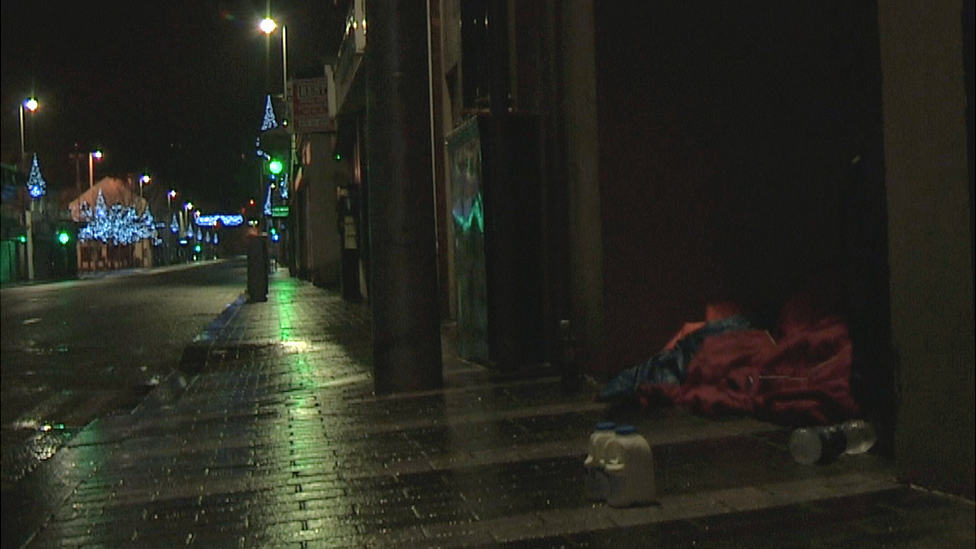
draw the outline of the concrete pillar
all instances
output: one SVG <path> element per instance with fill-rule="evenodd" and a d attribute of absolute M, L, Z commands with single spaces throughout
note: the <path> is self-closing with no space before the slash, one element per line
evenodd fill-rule
<path fill-rule="evenodd" d="M 899 360 L 900 399 L 895 439 L 895 458 L 903 478 L 972 497 L 974 482 L 974 367 L 976 340 L 974 333 L 973 251 L 968 153 L 974 145 L 967 136 L 963 0 L 921 4 L 908 0 L 878 2 L 880 48 L 883 77 L 884 140 L 888 221 L 892 338 Z M 972 18 L 967 25 L 972 33 Z"/>
<path fill-rule="evenodd" d="M 368 36 L 367 65 L 368 75 L 366 120 L 368 157 L 370 247 L 370 302 L 373 316 L 374 362 L 374 383 L 378 394 L 439 388 L 443 382 L 440 339 L 433 179 L 431 153 L 431 137 L 428 14 L 424 4 L 409 0 L 371 0 L 367 6 Z"/>
<path fill-rule="evenodd" d="M 592 0 L 581 0 L 563 3 L 561 21 L 563 41 L 562 62 L 562 77 L 564 100 L 564 123 L 566 172 L 568 188 L 568 228 L 572 323 L 574 333 L 578 335 L 582 361 L 591 364 L 591 368 L 604 368 L 599 359 L 602 354 L 605 335 L 603 254 L 599 172 L 599 154 L 596 87 L 594 17 Z M 606 372 L 590 372 L 599 377 Z"/>
<path fill-rule="evenodd" d="M 453 255 L 451 251 L 452 223 L 449 214 L 449 178 L 446 163 L 445 135 L 450 131 L 450 124 L 445 122 L 445 118 L 450 118 L 450 110 L 446 108 L 445 96 L 446 84 L 443 66 L 443 26 L 441 12 L 441 0 L 427 0 L 430 12 L 431 43 L 430 41 L 431 79 L 432 160 L 434 167 L 434 180 L 437 227 L 437 247 L 439 286 L 439 300 L 442 318 L 447 319 L 453 318 L 452 295 L 453 290 L 451 280 Z"/>

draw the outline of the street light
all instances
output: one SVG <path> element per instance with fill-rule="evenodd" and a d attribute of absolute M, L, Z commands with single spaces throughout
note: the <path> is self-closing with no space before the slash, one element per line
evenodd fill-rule
<path fill-rule="evenodd" d="M 26 235 L 26 248 L 27 260 L 28 280 L 34 280 L 33 233 L 33 222 L 34 200 L 31 199 L 28 207 L 24 213 L 24 224 Z M 20 156 L 19 161 L 22 161 L 25 155 L 24 120 L 25 116 L 24 113 L 25 109 L 33 113 L 38 109 L 39 105 L 36 99 L 31 97 L 22 101 L 19 107 L 20 151 Z"/>
<path fill-rule="evenodd" d="M 289 117 L 288 109 L 287 44 L 287 32 L 286 25 L 281 24 L 282 50 L 282 63 L 283 83 L 282 104 L 285 111 L 283 125 L 286 124 Z M 268 17 L 261 21 L 260 28 L 268 37 L 278 26 L 274 20 Z M 294 135 L 290 133 L 288 143 L 287 160 L 288 170 L 294 163 Z M 281 162 L 278 160 L 273 160 L 269 166 L 273 174 L 277 177 L 282 170 Z M 270 200 L 270 191 L 267 199 Z"/>
<path fill-rule="evenodd" d="M 21 146 L 20 151 L 22 160 L 25 153 L 24 120 L 25 116 L 24 113 L 25 109 L 33 113 L 38 109 L 39 105 L 38 101 L 34 98 L 31 97 L 24 100 L 20 105 L 19 111 L 20 133 L 20 142 Z"/>
<path fill-rule="evenodd" d="M 192 229 L 190 223 L 190 212 L 193 210 L 194 206 L 191 201 L 184 204 L 183 219 L 183 236 L 188 238 L 192 233 Z"/>
<path fill-rule="evenodd" d="M 286 25 L 281 25 L 282 47 L 282 56 L 283 92 L 282 97 L 286 112 L 285 116 L 287 120 L 287 103 L 288 99 L 287 94 L 287 32 Z M 264 18 L 259 24 L 261 31 L 270 36 L 278 27 L 277 23 L 272 18 Z"/>
<path fill-rule="evenodd" d="M 143 197 L 143 186 L 151 183 L 151 176 L 147 174 L 142 174 L 139 179 L 140 189 L 140 197 Z"/>
<path fill-rule="evenodd" d="M 89 153 L 88 157 L 89 165 L 89 175 L 90 189 L 93 188 L 94 176 L 94 161 L 102 159 L 103 155 L 102 150 L 94 150 Z"/>

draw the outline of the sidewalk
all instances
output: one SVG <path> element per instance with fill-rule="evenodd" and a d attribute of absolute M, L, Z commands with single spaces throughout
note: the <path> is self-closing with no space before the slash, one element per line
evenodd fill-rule
<path fill-rule="evenodd" d="M 136 275 L 147 276 L 172 271 L 206 266 L 218 262 L 227 261 L 227 258 L 214 259 L 148 267 L 117 269 L 111 269 L 96 271 L 88 271 L 78 272 L 77 276 L 53 279 L 36 279 L 31 281 L 21 280 L 12 280 L 0 284 L 0 289 L 19 288 L 66 282 L 76 280 L 97 280 L 101 279 Z"/>
<path fill-rule="evenodd" d="M 186 351 L 183 376 L 174 376 L 131 414 L 95 421 L 47 463 L 43 474 L 58 478 L 65 488 L 59 505 L 26 547 L 574 547 L 974 547 L 973 503 L 926 492 L 894 482 L 888 462 L 870 455 L 844 459 L 825 467 L 805 467 L 793 463 L 785 447 L 789 431 L 750 419 L 707 420 L 673 410 L 631 418 L 654 447 L 659 505 L 616 510 L 584 499 L 581 465 L 592 426 L 607 415 L 604 406 L 592 402 L 589 393 L 563 395 L 558 378 L 505 379 L 451 356 L 449 332 L 445 337 L 444 390 L 387 397 L 373 396 L 368 309 L 344 302 L 335 294 L 278 273 L 272 277 L 267 303 L 235 303 Z"/>

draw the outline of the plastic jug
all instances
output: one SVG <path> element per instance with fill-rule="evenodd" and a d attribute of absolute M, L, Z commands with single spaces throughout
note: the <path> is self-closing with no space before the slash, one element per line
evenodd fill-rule
<path fill-rule="evenodd" d="M 613 507 L 624 507 L 656 501 L 656 489 L 652 450 L 647 440 L 639 434 L 634 426 L 621 426 L 616 429 L 614 438 L 608 441 L 604 449 L 605 468 L 609 481 L 607 503 Z"/>
<path fill-rule="evenodd" d="M 584 480 L 584 485 L 587 497 L 594 500 L 606 500 L 609 481 L 605 469 L 604 449 L 607 443 L 615 437 L 615 423 L 609 422 L 602 422 L 597 424 L 589 438 L 589 445 L 588 454 L 584 462 L 585 473 Z"/>

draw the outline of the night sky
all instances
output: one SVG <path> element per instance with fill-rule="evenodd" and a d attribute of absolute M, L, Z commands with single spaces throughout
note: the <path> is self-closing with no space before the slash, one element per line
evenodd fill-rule
<path fill-rule="evenodd" d="M 2 160 L 14 164 L 20 152 L 18 106 L 25 97 L 36 96 L 42 107 L 24 121 L 26 150 L 38 152 L 46 179 L 52 188 L 74 187 L 75 166 L 68 156 L 75 146 L 83 152 L 98 147 L 106 153 L 97 170 L 98 175 L 151 172 L 155 183 L 179 189 L 185 198 L 223 208 L 236 208 L 254 191 L 243 158 L 250 159 L 263 114 L 264 94 L 282 89 L 280 31 L 267 38 L 256 26 L 267 11 L 288 26 L 288 63 L 291 76 L 320 76 L 325 58 L 334 55 L 342 29 L 346 3 L 323 0 L 298 0 L 271 2 L 256 0 L 77 1 L 3 0 L 2 13 Z"/>

